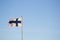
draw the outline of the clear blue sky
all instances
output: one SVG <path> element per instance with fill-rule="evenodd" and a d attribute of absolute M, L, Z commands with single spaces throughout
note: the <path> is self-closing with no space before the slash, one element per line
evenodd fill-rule
<path fill-rule="evenodd" d="M 60 0 L 0 0 L 0 40 L 21 40 L 21 28 L 19 27 L 9 27 L 8 24 L 9 19 L 8 21 L 9 18 L 13 18 L 16 17 L 14 18 L 22 16 L 24 17 L 23 23 L 24 31 L 24 40 L 60 40 Z"/>

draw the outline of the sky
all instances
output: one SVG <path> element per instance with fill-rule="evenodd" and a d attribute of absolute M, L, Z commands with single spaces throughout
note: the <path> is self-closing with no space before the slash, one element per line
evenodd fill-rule
<path fill-rule="evenodd" d="M 21 27 L 9 27 L 8 24 L 10 18 L 18 18 L 22 16 L 23 16 L 24 20 L 23 18 L 23 24 L 24 36 L 24 40 L 60 40 L 60 0 L 0 0 L 0 40 L 21 40 L 21 35 L 22 37 L 21 32 Z"/>

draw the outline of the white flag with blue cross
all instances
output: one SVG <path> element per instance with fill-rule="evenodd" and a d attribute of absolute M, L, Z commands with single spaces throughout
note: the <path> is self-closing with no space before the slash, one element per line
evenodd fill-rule
<path fill-rule="evenodd" d="M 23 17 L 19 17 L 21 18 L 10 18 L 9 21 L 9 26 L 13 26 L 12 27 L 16 26 L 16 27 L 20 26 L 21 28 L 22 24 Z"/>

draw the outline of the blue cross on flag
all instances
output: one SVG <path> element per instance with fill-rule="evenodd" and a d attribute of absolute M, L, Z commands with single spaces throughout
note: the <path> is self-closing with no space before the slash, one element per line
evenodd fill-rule
<path fill-rule="evenodd" d="M 23 17 L 20 18 L 10 18 L 9 21 L 9 26 L 20 26 L 21 28 L 22 24 Z"/>

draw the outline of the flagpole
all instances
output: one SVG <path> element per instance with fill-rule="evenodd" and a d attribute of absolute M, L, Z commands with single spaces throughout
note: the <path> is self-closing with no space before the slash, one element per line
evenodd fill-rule
<path fill-rule="evenodd" d="M 21 31 L 21 40 L 25 40 L 22 38 L 24 37 L 23 32 L 23 17 L 21 15 L 22 20 L 22 24 Z"/>
<path fill-rule="evenodd" d="M 21 28 L 21 40 L 23 40 L 23 25 Z"/>

